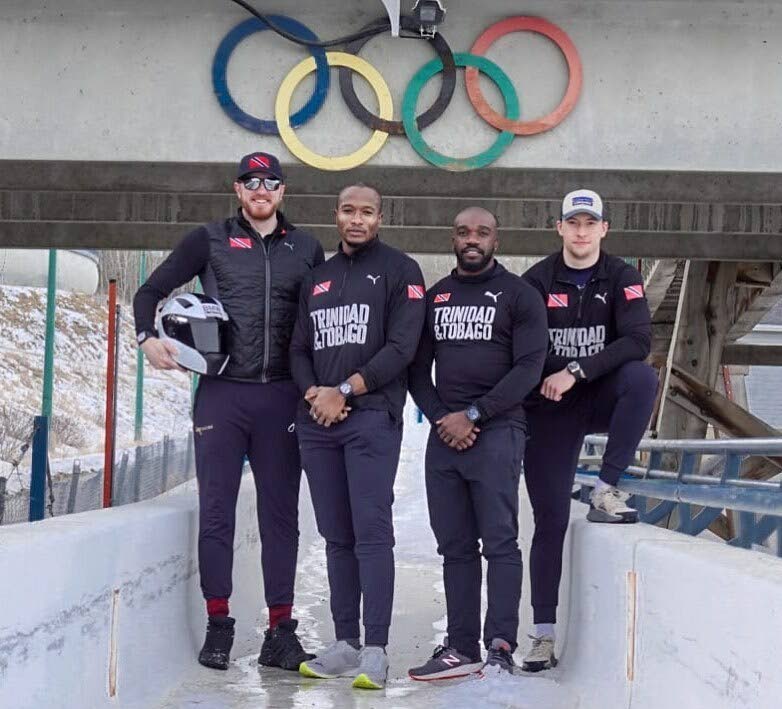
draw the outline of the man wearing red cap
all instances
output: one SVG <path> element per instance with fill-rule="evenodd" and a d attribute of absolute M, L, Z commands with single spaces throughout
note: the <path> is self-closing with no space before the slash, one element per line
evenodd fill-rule
<path fill-rule="evenodd" d="M 231 592 L 236 503 L 245 456 L 249 458 L 255 480 L 265 593 L 270 620 L 258 663 L 297 671 L 301 662 L 312 657 L 304 652 L 296 634 L 297 621 L 291 618 L 298 543 L 298 500 L 301 470 L 294 422 L 299 393 L 291 378 L 288 351 L 296 316 L 301 283 L 314 267 L 324 262 L 324 252 L 318 240 L 289 223 L 279 209 L 285 191 L 284 174 L 276 156 L 256 151 L 242 158 L 233 186 L 240 205 L 234 217 L 204 225 L 187 234 L 135 295 L 134 308 L 138 343 L 154 368 L 175 369 L 176 344 L 159 339 L 154 329 L 155 307 L 174 290 L 198 276 L 205 294 L 219 299 L 230 318 L 229 361 L 220 377 L 201 377 L 194 405 L 195 452 L 199 494 L 199 569 L 208 618 L 206 639 L 198 659 L 204 666 L 227 670 L 234 634 L 234 620 L 228 612 Z"/>

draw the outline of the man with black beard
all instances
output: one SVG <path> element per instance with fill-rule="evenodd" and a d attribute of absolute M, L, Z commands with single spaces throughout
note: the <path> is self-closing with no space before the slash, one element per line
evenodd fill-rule
<path fill-rule="evenodd" d="M 488 603 L 482 638 L 488 652 L 485 664 L 512 672 L 516 646 L 523 563 L 518 545 L 518 490 L 526 433 L 523 400 L 540 379 L 548 343 L 545 308 L 534 289 L 494 260 L 498 242 L 496 217 L 483 208 L 469 207 L 455 217 L 452 240 L 458 266 L 427 292 L 427 321 L 409 378 L 411 394 L 432 425 L 425 456 L 425 476 L 430 520 L 443 561 L 449 635 L 424 665 L 409 670 L 411 678 L 424 681 L 464 676 L 483 667 L 479 643 L 482 572 L 481 550 L 488 563 L 487 589 Z M 436 362 L 436 384 L 431 379 L 432 363 Z"/>

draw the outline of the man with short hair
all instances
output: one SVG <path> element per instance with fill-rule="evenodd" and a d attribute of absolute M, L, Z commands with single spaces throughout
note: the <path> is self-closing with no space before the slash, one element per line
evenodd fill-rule
<path fill-rule="evenodd" d="M 296 634 L 297 621 L 291 618 L 298 545 L 298 503 L 301 469 L 293 422 L 299 394 L 291 378 L 288 349 L 295 320 L 300 285 L 311 270 L 324 262 L 324 252 L 316 238 L 292 225 L 279 210 L 285 190 L 282 168 L 274 154 L 255 152 L 242 157 L 233 187 L 240 205 L 235 217 L 204 225 L 187 234 L 135 295 L 134 308 L 138 343 L 154 368 L 175 369 L 176 344 L 159 339 L 154 329 L 155 307 L 173 291 L 198 275 L 205 293 L 220 300 L 230 319 L 229 361 L 221 377 L 200 377 L 193 414 L 195 455 L 199 497 L 199 568 L 208 617 L 207 634 L 198 662 L 208 667 L 227 670 L 234 636 L 234 620 L 229 613 L 232 578 L 235 511 L 245 455 L 249 460 L 256 484 L 258 521 L 262 548 L 262 567 L 269 622 L 258 662 L 295 671 L 306 658 Z"/>
<path fill-rule="evenodd" d="M 657 373 L 644 362 L 651 348 L 651 321 L 640 272 L 622 260 L 600 250 L 609 228 L 601 197 L 592 190 L 578 189 L 565 196 L 557 229 L 563 243 L 562 249 L 530 268 L 523 276 L 538 292 L 547 309 L 550 344 L 540 387 L 525 402 L 531 430 L 525 461 L 525 479 L 534 514 L 535 527 L 530 556 L 531 593 L 535 628 L 532 648 L 522 667 L 534 672 L 555 666 L 554 648 L 556 615 L 565 534 L 568 526 L 571 495 L 577 463 L 586 433 L 608 431 L 608 441 L 587 517 L 591 522 L 630 523 L 637 521 L 637 512 L 626 504 L 627 496 L 616 488 L 619 478 L 633 460 L 636 448 L 648 425 L 657 389 Z"/>
<path fill-rule="evenodd" d="M 445 640 L 426 663 L 409 671 L 411 678 L 424 681 L 460 677 L 490 665 L 512 673 L 517 642 L 518 614 L 522 580 L 522 559 L 518 544 L 518 491 L 526 432 L 523 399 L 539 381 L 548 345 L 545 309 L 534 289 L 495 260 L 498 241 L 496 217 L 485 209 L 473 207 L 462 210 L 454 220 L 452 242 L 458 265 L 450 274 L 427 291 L 427 318 L 416 359 L 410 370 L 410 392 L 432 425 L 426 450 L 425 473 L 430 520 L 442 559 L 449 629 Z M 488 659 L 482 663 L 479 643 L 482 572 L 481 551 L 488 563 L 487 590 L 488 604 L 482 633 Z M 432 381 L 432 364 L 435 363 L 436 385 Z"/>
<path fill-rule="evenodd" d="M 291 346 L 291 365 L 294 378 L 304 396 L 297 424 L 303 464 L 309 483 L 318 529 L 325 539 L 331 609 L 336 641 L 312 660 L 302 663 L 300 671 L 306 676 L 324 679 L 352 676 L 354 688 L 379 689 L 385 686 L 389 666 L 385 651 L 391 618 L 394 580 L 393 489 L 402 440 L 402 413 L 406 395 L 407 368 L 414 357 L 425 314 L 423 277 L 417 263 L 403 253 L 379 241 L 378 232 L 382 221 L 381 198 L 376 189 L 357 183 L 341 190 L 335 212 L 341 241 L 336 254 L 313 272 L 302 288 L 299 313 Z M 365 637 L 361 648 L 359 622 L 362 599 Z"/>

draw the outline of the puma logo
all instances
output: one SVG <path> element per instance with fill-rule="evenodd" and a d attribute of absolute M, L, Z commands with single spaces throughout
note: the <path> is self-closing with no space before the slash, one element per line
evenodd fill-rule
<path fill-rule="evenodd" d="M 594 297 L 600 300 L 605 304 L 607 304 L 607 292 L 602 294 L 596 293 Z"/>
<path fill-rule="evenodd" d="M 207 425 L 209 426 L 195 427 L 195 431 L 199 436 L 203 435 L 204 432 L 215 429 L 213 425 Z"/>
<path fill-rule="evenodd" d="M 497 301 L 498 303 L 498 297 L 503 294 L 501 293 L 503 292 L 499 292 L 495 294 L 487 290 L 484 294 L 484 295 L 493 299 L 496 305 Z"/>
<path fill-rule="evenodd" d="M 289 247 L 292 252 L 294 249 L 294 244 L 290 242 L 283 242 L 285 246 Z"/>
<path fill-rule="evenodd" d="M 377 281 L 381 276 L 381 275 L 374 276 L 370 274 L 367 274 L 367 276 L 365 276 L 373 282 L 373 285 L 375 285 Z"/>

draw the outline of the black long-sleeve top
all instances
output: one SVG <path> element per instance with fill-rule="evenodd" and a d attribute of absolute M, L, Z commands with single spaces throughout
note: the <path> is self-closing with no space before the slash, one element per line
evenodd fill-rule
<path fill-rule="evenodd" d="M 454 271 L 427 291 L 427 317 L 417 354 L 409 374 L 410 391 L 418 406 L 432 423 L 448 413 L 464 410 L 474 403 L 481 413 L 481 427 L 508 419 L 524 425 L 523 400 L 540 379 L 548 345 L 545 309 L 537 293 L 519 277 L 509 272 L 498 262 L 488 272 L 474 276 L 463 276 Z M 433 361 L 435 365 L 435 384 L 431 375 Z"/>
<path fill-rule="evenodd" d="M 425 315 L 425 287 L 420 267 L 413 259 L 376 238 L 349 257 L 341 249 L 324 264 L 314 269 L 302 287 L 298 315 L 290 350 L 292 376 L 303 393 L 312 386 L 336 386 L 356 372 L 363 378 L 369 392 L 351 399 L 350 407 L 386 410 L 397 420 L 401 418 L 407 387 L 407 368 L 415 355 Z"/>
<path fill-rule="evenodd" d="M 581 290 L 569 279 L 562 254 L 558 252 L 537 263 L 524 273 L 522 278 L 533 286 L 546 306 L 550 343 L 543 376 L 563 370 L 570 361 L 578 361 L 589 382 L 614 370 L 626 362 L 646 359 L 651 347 L 651 317 L 643 286 L 643 279 L 638 270 L 619 258 L 602 252 L 589 281 Z"/>

